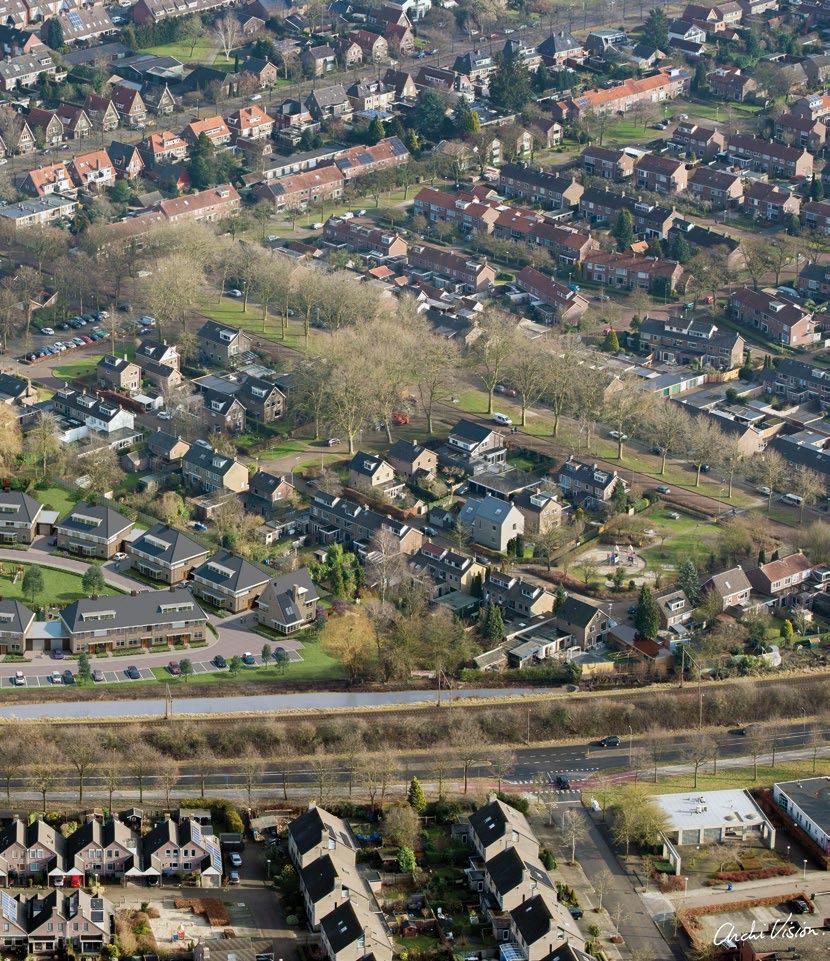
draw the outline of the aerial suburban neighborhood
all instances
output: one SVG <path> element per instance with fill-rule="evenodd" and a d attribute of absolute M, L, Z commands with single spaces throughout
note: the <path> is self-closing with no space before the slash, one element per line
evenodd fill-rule
<path fill-rule="evenodd" d="M 821 961 L 830 957 L 830 148 L 830 6 L 822 0 L 732 0 L 714 5 L 542 0 L 0 0 L 0 792 L 0 898 L 3 958 L 211 961 Z"/>

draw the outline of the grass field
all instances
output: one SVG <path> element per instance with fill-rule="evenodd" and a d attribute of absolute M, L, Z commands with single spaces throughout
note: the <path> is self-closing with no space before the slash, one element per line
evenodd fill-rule
<path fill-rule="evenodd" d="M 33 496 L 43 504 L 45 508 L 58 511 L 59 518 L 63 518 L 77 502 L 79 496 L 63 487 L 54 485 L 44 488 L 36 488 L 31 492 Z"/>
<path fill-rule="evenodd" d="M 681 514 L 679 520 L 668 517 L 669 510 L 661 509 L 642 515 L 647 527 L 654 530 L 657 536 L 656 542 L 651 546 L 640 551 L 652 571 L 671 569 L 675 570 L 689 557 L 699 565 L 708 556 L 717 536 L 717 528 L 714 523 Z"/>
<path fill-rule="evenodd" d="M 49 605 L 63 607 L 82 597 L 88 596 L 81 586 L 81 576 L 69 572 L 41 567 L 44 581 L 44 591 L 34 599 L 34 604 L 38 606 Z M 29 598 L 24 597 L 22 589 L 22 574 L 14 580 L 14 572 L 18 564 L 8 561 L 0 562 L 0 596 L 30 604 Z M 118 592 L 108 587 L 103 592 L 112 595 Z"/>
<path fill-rule="evenodd" d="M 233 60 L 228 60 L 222 53 L 217 54 L 216 47 L 209 35 L 205 34 L 200 36 L 191 50 L 191 43 L 182 41 L 173 41 L 143 49 L 142 52 L 149 53 L 159 56 L 171 56 L 185 63 L 199 63 L 213 65 L 221 70 L 225 65 L 233 67 Z"/>
<path fill-rule="evenodd" d="M 103 355 L 101 354 L 95 354 L 87 356 L 81 357 L 66 364 L 53 368 L 53 376 L 60 378 L 72 379 L 86 376 L 92 373 Z"/>
<path fill-rule="evenodd" d="M 261 336 L 293 349 L 301 350 L 306 347 L 303 326 L 296 318 L 289 318 L 286 339 L 282 340 L 282 318 L 270 311 L 263 326 L 261 306 L 249 304 L 247 312 L 243 312 L 243 301 L 239 299 L 223 297 L 219 303 L 216 297 L 203 301 L 199 309 L 202 314 L 218 322 L 231 325 Z M 308 344 L 312 347 L 326 335 L 317 330 L 311 329 Z"/>
<path fill-rule="evenodd" d="M 730 110 L 733 118 L 738 119 L 746 119 L 755 116 L 761 109 L 760 105 L 756 105 L 744 103 L 730 103 L 702 102 L 687 100 L 677 100 L 674 105 L 677 111 L 688 113 L 690 117 L 701 119 L 726 122 Z"/>

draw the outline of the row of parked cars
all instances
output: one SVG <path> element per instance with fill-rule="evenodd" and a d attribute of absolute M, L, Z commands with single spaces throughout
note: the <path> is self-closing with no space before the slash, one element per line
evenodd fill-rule
<path fill-rule="evenodd" d="M 98 326 L 86 333 L 62 340 L 58 340 L 51 344 L 44 345 L 26 355 L 24 359 L 31 363 L 46 357 L 81 348 L 106 338 L 106 332 Z M 108 316 L 108 312 L 103 310 L 92 314 L 79 315 L 67 321 L 58 324 L 56 329 L 49 327 L 44 327 L 41 332 L 47 336 L 53 336 L 58 331 L 80 330 L 88 325 L 101 322 Z"/>

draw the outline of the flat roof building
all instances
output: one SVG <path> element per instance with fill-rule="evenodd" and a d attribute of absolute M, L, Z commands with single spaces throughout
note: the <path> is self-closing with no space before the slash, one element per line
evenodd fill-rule
<path fill-rule="evenodd" d="M 824 853 L 830 855 L 830 777 L 824 776 L 779 783 L 773 785 L 773 799 L 792 821 L 814 841 Z"/>
<path fill-rule="evenodd" d="M 713 843 L 720 843 L 731 840 L 743 840 L 755 834 L 767 847 L 773 848 L 775 840 L 775 830 L 748 791 L 737 789 L 723 790 L 654 796 L 654 801 L 666 815 L 668 826 L 666 833 L 672 843 L 681 845 Z"/>

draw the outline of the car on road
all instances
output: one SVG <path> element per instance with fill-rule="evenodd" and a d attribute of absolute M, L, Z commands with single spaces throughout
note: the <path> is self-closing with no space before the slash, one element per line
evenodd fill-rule
<path fill-rule="evenodd" d="M 62 676 L 64 684 L 75 684 L 75 677 L 71 670 L 68 669 L 64 671 Z"/>
<path fill-rule="evenodd" d="M 140 679 L 140 673 L 138 668 L 134 665 L 129 665 L 126 670 L 125 673 L 128 678 L 135 680 Z"/>
<path fill-rule="evenodd" d="M 331 437 L 324 442 L 325 446 L 332 447 L 340 445 L 342 442 L 341 438 Z"/>
<path fill-rule="evenodd" d="M 569 790 L 571 787 L 571 782 L 569 778 L 565 775 L 557 775 L 554 782 L 556 788 L 564 790 Z"/>
<path fill-rule="evenodd" d="M 113 556 L 113 560 L 118 561 L 122 561 L 127 559 L 128 555 L 123 552 L 116 552 Z"/>
<path fill-rule="evenodd" d="M 771 489 L 767 486 L 761 486 L 756 488 L 756 492 L 761 495 L 769 497 L 772 493 Z"/>
<path fill-rule="evenodd" d="M 624 441 L 628 439 L 628 435 L 620 431 L 616 430 L 610 430 L 609 435 L 612 439 Z"/>
<path fill-rule="evenodd" d="M 95 669 L 92 673 L 92 678 L 93 682 L 99 683 L 105 680 L 103 672 L 99 669 Z"/>
<path fill-rule="evenodd" d="M 613 735 L 611 736 L 607 736 L 599 741 L 600 746 L 606 747 L 616 747 L 620 746 L 621 740 L 619 736 Z"/>
<path fill-rule="evenodd" d="M 233 868 L 238 868 L 242 866 L 242 859 L 241 855 L 237 852 L 231 852 L 228 857 L 229 858 L 229 862 Z"/>
<path fill-rule="evenodd" d="M 213 659 L 213 663 L 215 667 L 219 669 L 223 669 L 227 667 L 227 663 L 225 659 L 222 655 L 216 655 Z"/>
<path fill-rule="evenodd" d="M 506 386 L 502 384 L 497 384 L 495 388 L 494 387 L 494 392 L 503 395 L 513 397 L 517 397 L 517 391 L 514 389 Z"/>
<path fill-rule="evenodd" d="M 700 469 L 702 473 L 709 473 L 711 470 L 711 465 L 707 464 L 703 464 Z"/>
<path fill-rule="evenodd" d="M 226 291 L 226 296 L 234 298 L 239 299 L 243 297 L 243 292 L 237 288 L 233 288 Z"/>
<path fill-rule="evenodd" d="M 63 682 L 62 673 L 59 671 L 53 671 L 50 676 L 50 683 L 55 684 L 62 684 Z"/>
<path fill-rule="evenodd" d="M 61 660 L 65 658 L 65 653 L 61 650 L 52 650 L 50 653 L 50 657 L 55 660 Z"/>
<path fill-rule="evenodd" d="M 495 412 L 492 416 L 492 421 L 498 424 L 505 426 L 512 426 L 512 419 L 507 415 L 499 412 Z"/>
<path fill-rule="evenodd" d="M 167 666 L 167 669 L 171 676 L 180 676 L 182 672 L 181 673 L 181 668 L 179 663 L 175 661 L 171 661 Z"/>
<path fill-rule="evenodd" d="M 279 235 L 268 235 L 265 240 L 269 243 L 273 243 L 278 242 L 280 238 Z"/>
<path fill-rule="evenodd" d="M 429 537 L 433 537 L 437 535 L 436 529 L 432 526 L 426 525 L 423 529 L 423 533 Z"/>
<path fill-rule="evenodd" d="M 255 665 L 255 658 L 252 652 L 245 652 L 242 657 L 242 660 L 245 665 Z"/>
<path fill-rule="evenodd" d="M 659 494 L 668 495 L 672 492 L 669 486 L 663 485 L 656 486 L 656 490 Z"/>
<path fill-rule="evenodd" d="M 229 872 L 228 879 L 229 884 L 234 885 L 238 885 L 240 882 L 240 878 L 238 870 L 233 870 Z"/>
<path fill-rule="evenodd" d="M 162 409 L 157 412 L 157 416 L 159 419 L 167 421 L 172 420 L 172 413 L 166 410 Z"/>
<path fill-rule="evenodd" d="M 19 686 L 26 686 L 26 678 L 22 671 L 17 670 L 11 680 L 12 685 Z"/>
<path fill-rule="evenodd" d="M 55 330 L 50 327 L 41 327 L 41 333 L 48 336 L 51 336 L 55 334 Z"/>

